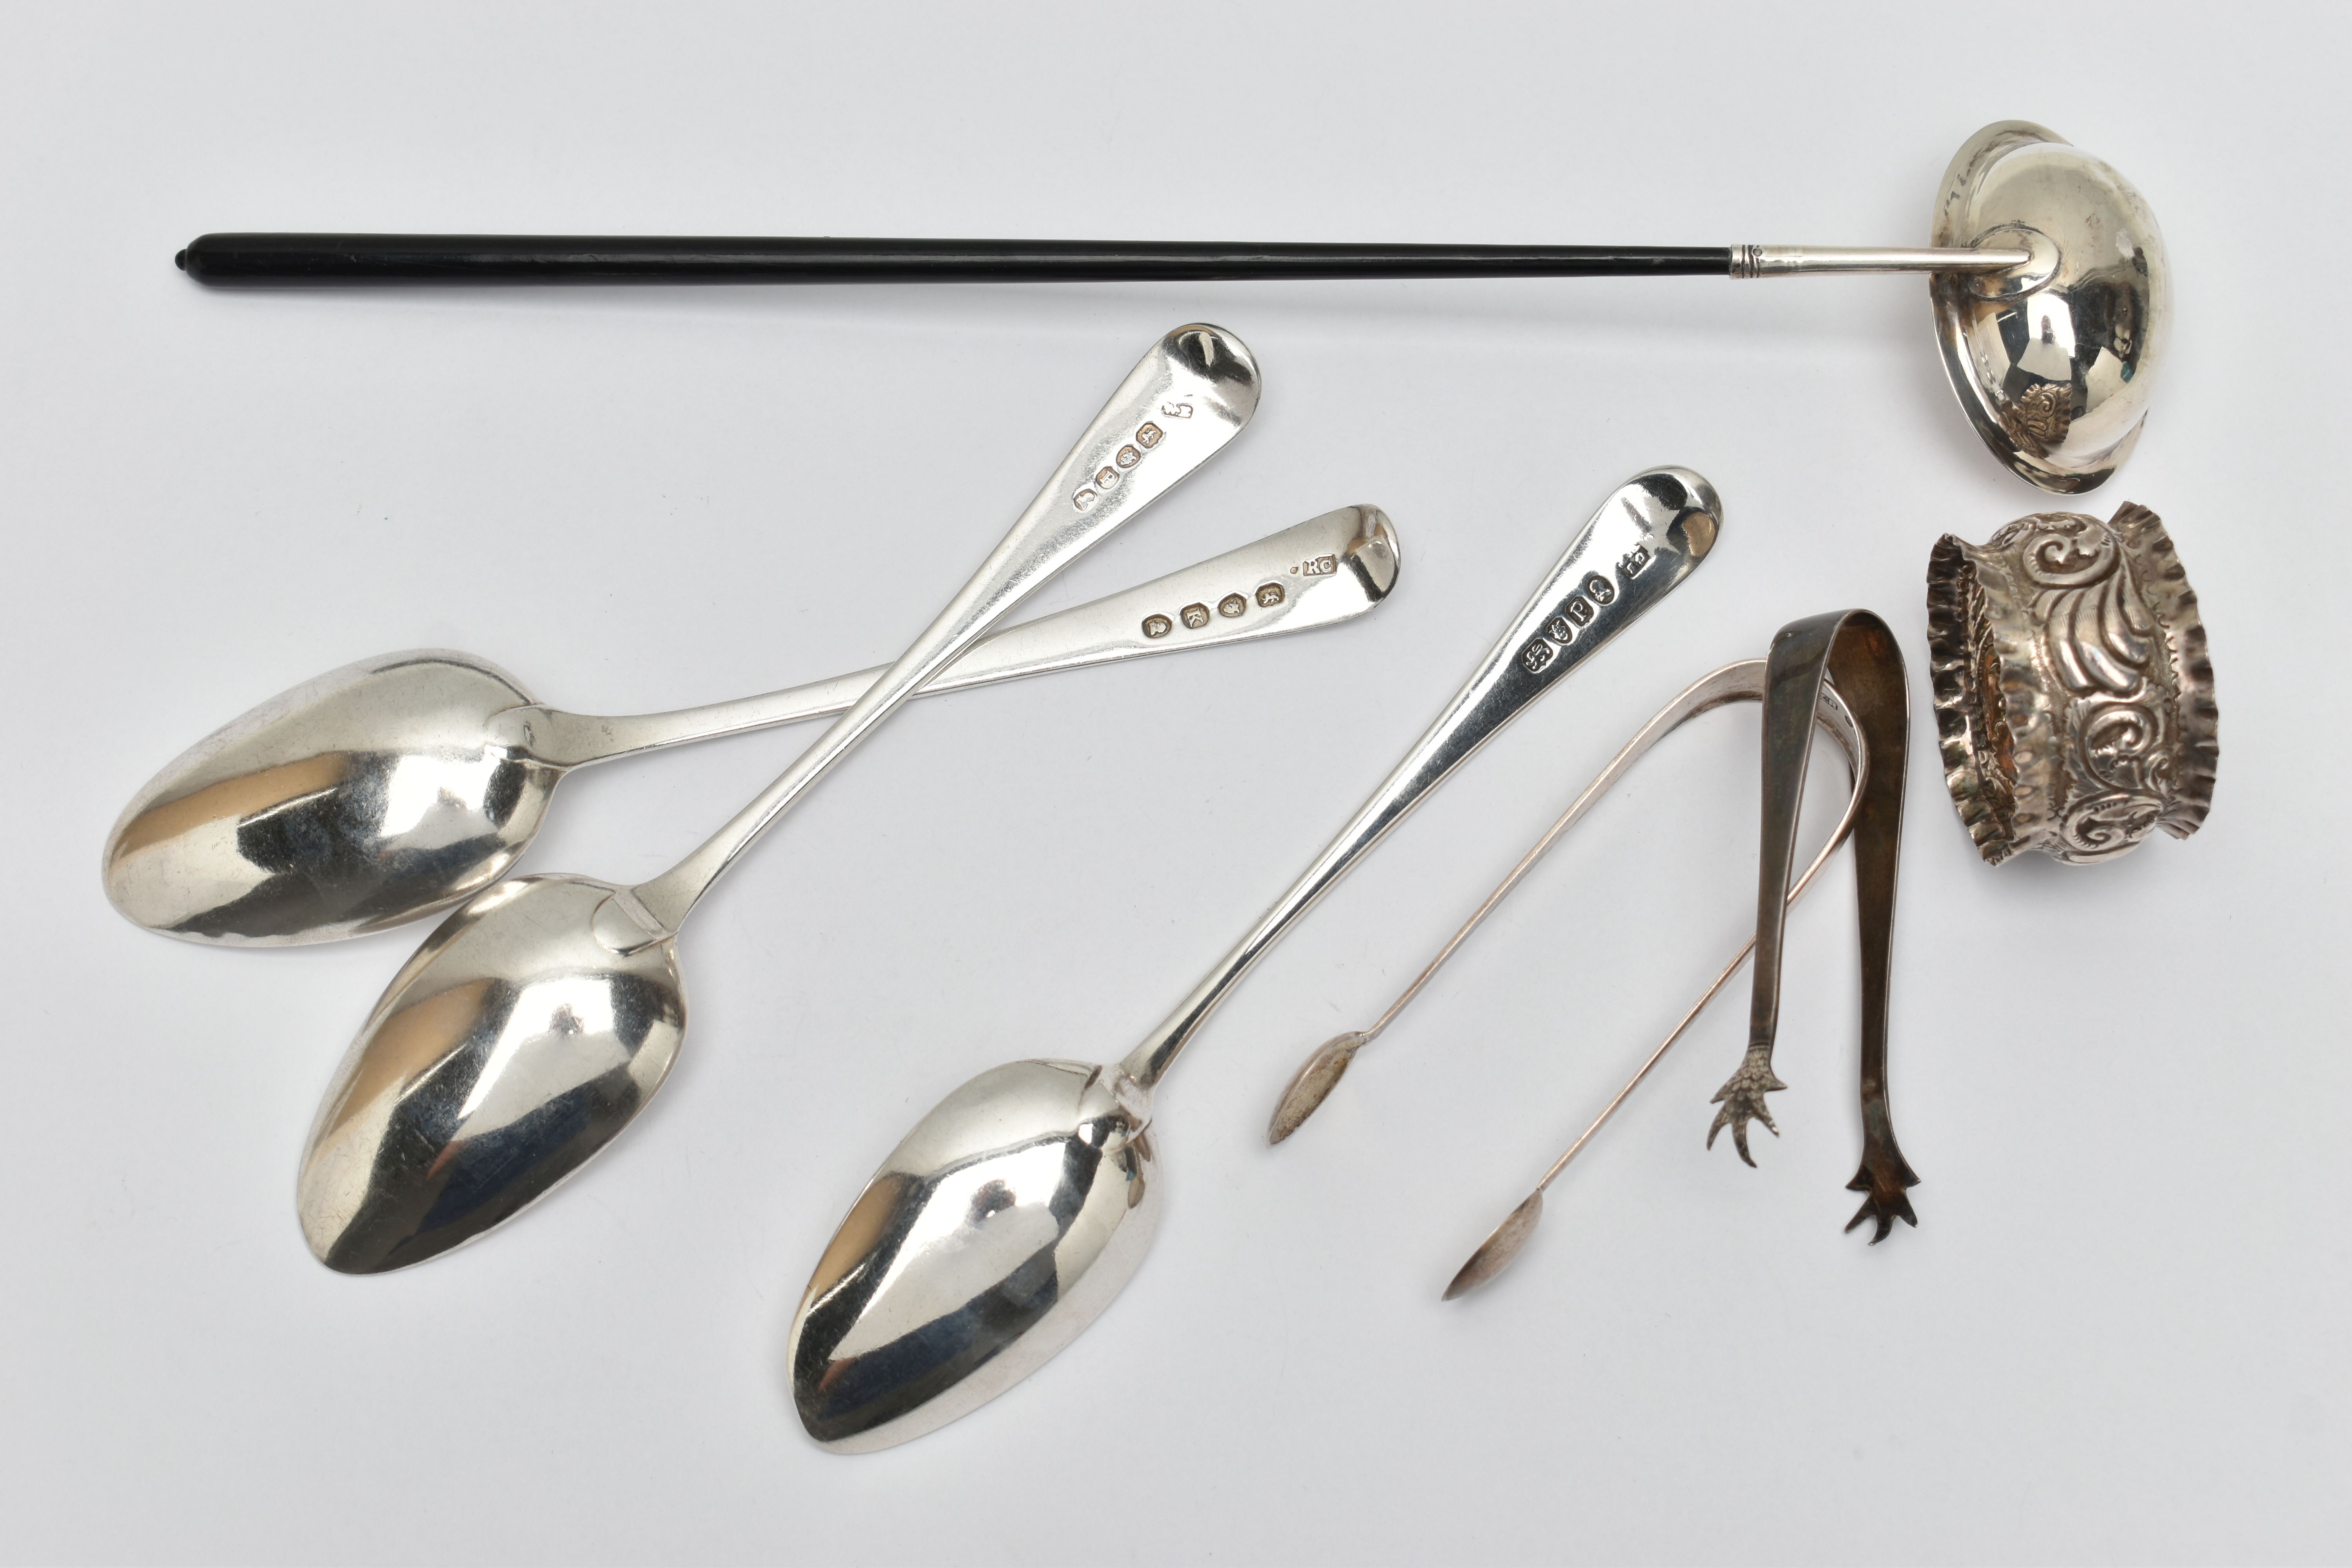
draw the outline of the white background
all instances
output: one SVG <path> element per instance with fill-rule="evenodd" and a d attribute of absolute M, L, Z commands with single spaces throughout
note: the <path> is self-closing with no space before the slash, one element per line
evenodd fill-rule
<path fill-rule="evenodd" d="M 511 1562 L 2341 1561 L 2352 1552 L 2346 768 L 2342 705 L 2345 24 L 2340 11 L 2119 5 L 1995 16 L 1777 6 L 258 7 L 0 12 L 0 514 L 7 532 L 4 1110 L 0 1110 L 0 1554 L 19 1561 Z M 1378 616 L 1291 642 L 1040 679 L 906 710 L 713 895 L 683 942 L 695 1024 L 670 1086 L 609 1157 L 490 1242 L 405 1274 L 347 1279 L 313 1263 L 292 1220 L 294 1161 L 326 1075 L 417 929 L 314 950 L 218 952 L 140 932 L 104 903 L 97 851 L 121 803 L 182 746 L 278 689 L 362 655 L 427 644 L 478 651 L 562 706 L 623 713 L 725 697 L 887 660 L 964 579 L 1148 342 L 1195 317 L 1239 332 L 1265 367 L 1262 412 L 1227 454 L 1039 601 L 1073 604 L 1360 500 L 1397 520 L 1407 576 Z M 1943 384 L 1916 279 L 219 293 L 170 267 L 194 233 L 242 228 L 1917 244 L 1950 152 L 1984 121 L 2037 119 L 2126 170 L 2161 216 L 2179 280 L 2169 377 L 2137 456 L 2088 506 L 2142 500 L 2167 517 L 2205 606 L 2224 720 L 2210 825 L 2100 869 L 1979 864 L 1942 791 L 1927 710 L 1922 575 L 1929 547 L 2050 504 L 1989 458 Z M 1290 938 L 1215 1019 L 1159 1101 L 1170 1200 L 1154 1254 L 1121 1300 L 1056 1363 L 971 1419 L 880 1457 L 834 1458 L 802 1437 L 782 1385 L 782 1342 L 806 1272 L 873 1162 L 946 1089 L 1003 1058 L 1122 1054 L 1303 865 L 1455 687 L 1603 493 L 1661 460 L 1709 475 L 1727 521 L 1705 570 L 1476 760 Z M 1534 877 L 1289 1146 L 1262 1144 L 1273 1095 L 1313 1044 L 1369 1019 L 1638 720 L 1703 668 L 1760 652 L 1782 621 L 1856 604 L 1887 616 L 1912 661 L 1915 752 L 1897 950 L 1893 1070 L 1922 1225 L 1874 1248 L 1842 1231 L 1857 1140 L 1852 881 L 1843 864 L 1795 918 L 1777 1116 L 1753 1172 L 1701 1136 L 1741 1044 L 1742 980 L 1564 1183 L 1516 1270 L 1464 1304 L 1438 1289 L 1737 943 L 1753 879 L 1753 710 L 1710 720 L 1664 748 Z M 572 781 L 526 867 L 636 879 L 683 853 L 814 735 L 810 727 L 615 766 Z"/>

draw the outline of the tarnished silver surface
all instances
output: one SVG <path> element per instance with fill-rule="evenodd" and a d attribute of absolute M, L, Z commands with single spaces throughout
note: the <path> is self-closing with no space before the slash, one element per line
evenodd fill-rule
<path fill-rule="evenodd" d="M 169 935 L 230 945 L 286 945 L 370 933 L 449 907 L 507 873 L 537 833 L 555 786 L 572 767 L 844 711 L 884 672 L 878 668 L 751 698 L 668 712 L 623 717 L 576 715 L 533 702 L 513 678 L 489 663 L 453 650 L 415 650 L 354 663 L 287 692 L 226 726 L 159 773 L 128 805 L 106 843 L 102 876 L 110 901 L 132 921 Z M 1393 529 L 1376 507 L 1342 508 L 1153 582 L 990 635 L 920 689 L 925 696 L 1042 673 L 1256 639 L 1345 622 L 1377 607 L 1393 587 L 1400 563 Z M 1171 620 L 1178 607 L 1201 598 L 1238 607 L 1190 628 Z"/>
<path fill-rule="evenodd" d="M 1282 1143 L 1322 1106 L 1364 1047 L 1387 1028 L 1459 947 L 1558 842 L 1657 742 L 1693 718 L 1731 702 L 1765 700 L 1769 687 L 1767 660 L 1756 659 L 1722 667 L 1693 683 L 1666 705 L 1608 763 L 1369 1029 L 1338 1035 L 1308 1056 L 1286 1087 L 1269 1121 L 1268 1142 Z M 1444 1291 L 1444 1300 L 1456 1300 L 1492 1280 L 1513 1263 L 1541 1221 L 1545 1192 L 1617 1111 L 1755 950 L 1757 938 L 1750 936 L 1634 1074 L 1456 1272 Z M 1834 688 L 1823 687 L 1815 696 L 1812 721 L 1834 739 L 1849 763 L 1850 798 L 1832 834 L 1801 877 L 1785 891 L 1785 903 L 1794 904 L 1847 838 L 1863 809 L 1870 772 L 1869 753 L 1854 715 Z"/>
<path fill-rule="evenodd" d="M 1306 872 L 1160 1026 L 1117 1067 L 1020 1061 L 972 1080 L 935 1109 L 872 1178 L 836 1232 L 794 1317 L 786 1354 L 795 1405 L 813 1439 L 840 1452 L 885 1447 L 924 1434 L 977 1408 L 1044 1363 L 1107 1306 L 1136 1268 L 1148 1237 L 1156 1180 L 1148 1143 L 1151 1090 L 1219 1002 L 1280 936 L 1422 799 L 1498 729 L 1685 578 L 1714 545 L 1721 509 L 1706 481 L 1685 468 L 1642 474 L 1607 499 L 1458 696 Z M 1091 1126 L 1128 1140 L 1136 1155 L 1117 1179 L 1145 1200 L 1125 1209 L 1108 1197 Z M 1137 1234 L 1101 1238 L 1088 1215 Z M 1033 1157 L 1036 1176 L 996 1175 Z"/>
<path fill-rule="evenodd" d="M 1893 931 L 1907 760 L 1909 700 L 1906 672 L 1892 629 L 1875 613 L 1855 609 L 1806 617 L 1779 629 L 1768 656 L 1762 745 L 1761 822 L 1749 1045 L 1741 1063 L 1713 1100 L 1722 1107 L 1707 1134 L 1708 1146 L 1727 1125 L 1741 1159 L 1752 1166 L 1744 1131 L 1750 1118 L 1775 1131 L 1763 1097 L 1785 1087 L 1773 1073 L 1786 918 L 1799 814 L 1817 709 L 1831 682 L 1854 715 L 1868 757 L 1853 826 L 1861 974 L 1859 1092 L 1865 1142 L 1860 1169 L 1847 1187 L 1866 1196 L 1845 1228 L 1874 1223 L 1873 1245 L 1885 1237 L 1895 1218 L 1917 1225 L 1906 1191 L 1918 1183 L 1895 1139 L 1887 1068 Z"/>
<path fill-rule="evenodd" d="M 907 652 L 778 781 L 677 867 L 632 889 L 567 876 L 499 882 L 459 907 L 404 966 L 355 1039 L 328 1092 L 302 1162 L 297 1205 L 306 1237 L 320 1260 L 346 1273 L 380 1272 L 420 1261 L 481 1235 L 552 1188 L 608 1142 L 651 1099 L 674 1059 L 687 1016 L 674 935 L 703 891 L 832 764 L 1028 593 L 1222 447 L 1255 411 L 1259 379 L 1245 347 L 1221 330 L 1196 323 L 1170 332 L 1146 354 L 981 570 Z M 1125 460 L 1139 426 L 1168 422 L 1140 464 Z"/>
<path fill-rule="evenodd" d="M 2096 488 L 2125 460 L 2138 436 L 2161 371 L 2169 332 L 2171 279 L 2160 233 L 2146 201 L 2111 167 L 2031 121 L 2012 121 L 1989 125 L 1962 146 L 1947 172 L 1930 232 L 1933 246 L 2022 247 L 2032 254 L 2028 265 L 2002 273 L 1937 272 L 1930 285 L 1939 346 L 1954 390 L 1986 444 L 2014 470 L 2043 489 L 2072 494 Z"/>
<path fill-rule="evenodd" d="M 2126 502 L 2108 522 L 2077 513 L 2036 513 L 2006 525 L 1979 547 L 1946 534 L 1934 548 L 1927 571 L 1930 669 L 1948 786 L 1962 821 L 1988 864 L 2032 849 L 2071 865 L 2098 862 L 2129 852 L 2157 827 L 2185 839 L 2209 814 L 2219 753 L 2213 677 L 2197 599 L 2161 521 L 2148 509 Z"/>

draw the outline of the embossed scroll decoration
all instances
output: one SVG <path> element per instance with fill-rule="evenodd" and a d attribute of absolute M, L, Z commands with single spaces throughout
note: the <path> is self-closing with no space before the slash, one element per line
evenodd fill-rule
<path fill-rule="evenodd" d="M 2159 826 L 2178 838 L 2192 834 L 2209 811 L 2218 752 L 2211 670 L 2196 599 L 2159 518 L 2146 508 L 2126 503 L 2108 523 L 2079 513 L 2037 513 L 2009 524 L 1979 547 L 1947 534 L 1935 548 L 1928 569 L 1931 668 L 1948 783 L 1963 821 L 1988 863 L 1998 864 L 2021 850 L 2038 849 L 2067 863 L 2091 863 L 2126 853 Z"/>

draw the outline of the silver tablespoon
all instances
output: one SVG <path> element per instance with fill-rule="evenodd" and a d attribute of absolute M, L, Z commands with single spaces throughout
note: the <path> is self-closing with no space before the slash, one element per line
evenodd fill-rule
<path fill-rule="evenodd" d="M 623 717 L 578 715 L 539 704 L 503 669 L 464 653 L 427 648 L 349 664 L 261 704 L 203 741 L 156 775 L 127 806 L 107 840 L 102 873 L 109 900 L 132 922 L 168 935 L 224 945 L 289 945 L 364 935 L 450 907 L 506 874 L 538 834 L 556 786 L 572 769 L 640 752 L 845 711 L 883 672 L 877 668 L 768 694 L 676 711 Z M 1399 563 L 1392 529 L 1375 507 L 1343 508 L 1124 592 L 990 634 L 919 690 L 925 696 L 1050 671 L 1259 638 L 1344 622 L 1376 607 L 1393 586 Z"/>
<path fill-rule="evenodd" d="M 871 1451 L 913 1438 L 972 1411 L 1045 1363 L 1108 1305 L 1139 1264 L 1157 1220 L 1160 1188 L 1151 1128 L 1151 1091 L 1221 1000 L 1282 934 L 1420 801 L 1499 728 L 1687 576 L 1713 546 L 1721 510 L 1710 485 L 1687 468 L 1643 472 L 1609 496 L 1459 694 L 1328 847 L 1168 1018 L 1118 1065 L 1031 1059 L 996 1068 L 959 1088 L 919 1123 L 865 1186 L 817 1265 L 791 1328 L 786 1357 L 795 1405 L 810 1436 L 836 1452 Z"/>
<path fill-rule="evenodd" d="M 859 740 L 1021 599 L 1220 449 L 1251 416 L 1258 395 L 1258 372 L 1245 346 L 1221 329 L 1195 323 L 1169 332 L 1145 355 L 981 569 L 916 642 L 769 788 L 672 869 L 630 889 L 569 874 L 502 879 L 452 912 L 394 977 L 341 1064 L 311 1132 L 298 1182 L 298 1214 L 313 1253 L 338 1271 L 372 1274 L 416 1263 L 479 1236 L 545 1194 L 607 1143 L 643 1109 L 665 1079 L 684 1035 L 687 1010 L 674 937 L 695 903 L 738 857 Z"/>

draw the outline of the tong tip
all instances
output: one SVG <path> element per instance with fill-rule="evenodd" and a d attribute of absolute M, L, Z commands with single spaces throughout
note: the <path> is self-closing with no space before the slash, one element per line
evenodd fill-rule
<path fill-rule="evenodd" d="M 1896 1218 L 1916 1228 L 1918 1223 L 1906 1190 L 1920 1182 L 1898 1152 L 1888 1157 L 1868 1153 L 1853 1179 L 1847 1184 L 1848 1190 L 1866 1193 L 1864 1200 L 1844 1228 L 1848 1234 L 1870 1220 L 1876 1224 L 1869 1244 L 1874 1245 L 1887 1237 Z"/>
<path fill-rule="evenodd" d="M 1539 1188 L 1515 1208 L 1470 1257 L 1445 1289 L 1443 1300 L 1456 1300 L 1493 1279 L 1513 1262 L 1542 1215 L 1542 1193 Z"/>
<path fill-rule="evenodd" d="M 1282 1143 L 1315 1112 L 1345 1074 L 1355 1055 L 1369 1037 L 1360 1032 L 1349 1032 L 1333 1037 L 1321 1046 L 1302 1064 L 1282 1093 L 1268 1124 L 1267 1136 L 1269 1145 Z"/>

